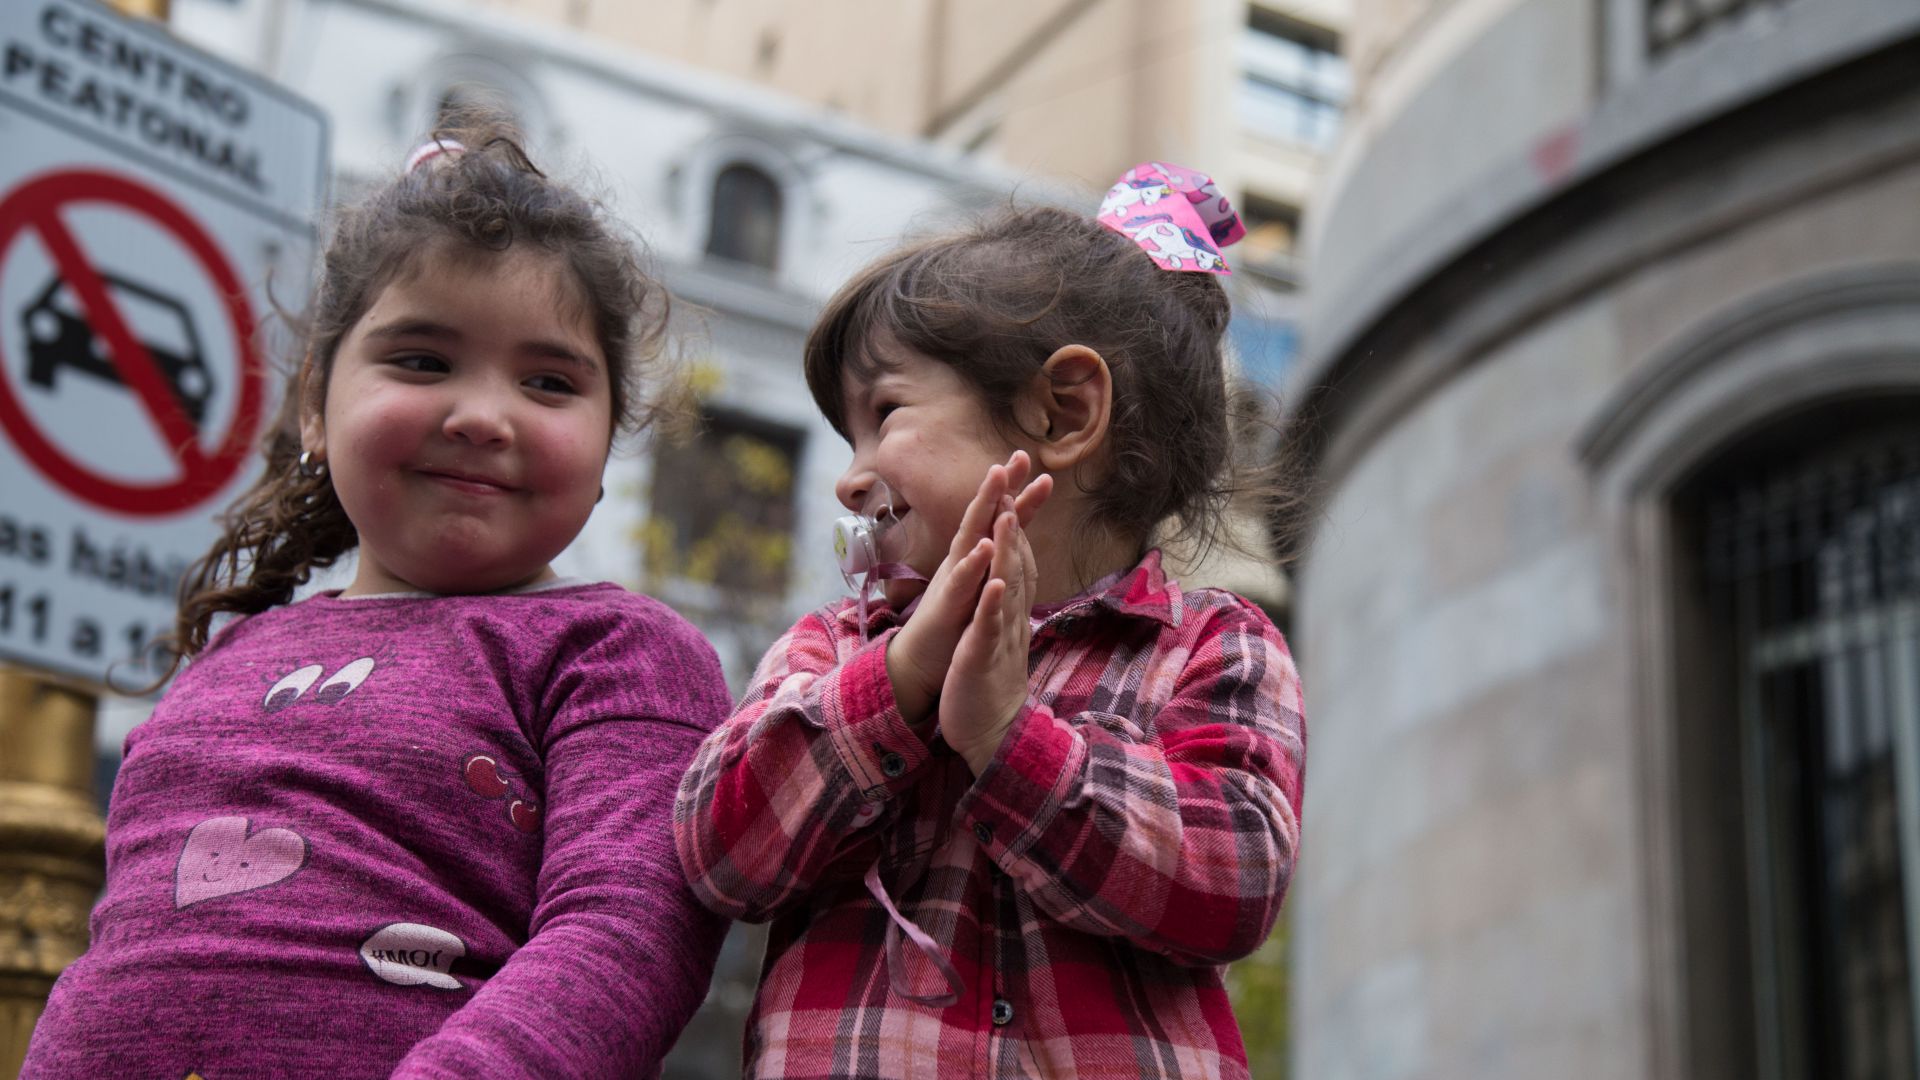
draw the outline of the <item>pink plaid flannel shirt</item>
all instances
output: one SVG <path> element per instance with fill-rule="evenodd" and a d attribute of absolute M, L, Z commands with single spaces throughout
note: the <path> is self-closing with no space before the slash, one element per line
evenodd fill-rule
<path fill-rule="evenodd" d="M 1031 648 L 1031 698 L 980 778 L 925 725 L 907 726 L 895 706 L 883 656 L 897 624 L 883 607 L 861 641 L 850 601 L 805 617 L 769 651 L 737 713 L 705 742 L 681 785 L 675 813 L 676 842 L 695 893 L 715 910 L 740 920 L 773 920 L 761 985 L 747 1025 L 746 1075 L 800 1079 L 980 1077 L 1247 1077 L 1246 1053 L 1223 984 L 1224 966 L 1259 947 L 1277 917 L 1298 850 L 1305 743 L 1302 693 L 1288 648 L 1268 618 L 1248 601 L 1219 590 L 1184 591 L 1162 572 L 1157 551 L 1111 586 L 1073 600 L 1037 626 Z"/>

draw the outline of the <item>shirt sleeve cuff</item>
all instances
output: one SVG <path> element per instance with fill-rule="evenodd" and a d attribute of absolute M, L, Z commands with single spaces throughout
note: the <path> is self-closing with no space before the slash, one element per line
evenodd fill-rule
<path fill-rule="evenodd" d="M 886 651 L 896 629 L 885 632 L 843 664 L 839 677 L 840 709 L 829 712 L 827 728 L 834 747 L 862 797 L 870 802 L 887 799 L 910 786 L 929 757 L 927 742 L 905 722 L 898 709 L 886 664 Z"/>
<path fill-rule="evenodd" d="M 1028 706 L 1020 711 L 990 763 L 959 803 L 960 813 L 971 820 L 975 838 L 990 859 L 1007 871 L 1035 843 L 1061 809 L 1082 768 L 1088 750 L 1069 725 L 1043 707 Z"/>

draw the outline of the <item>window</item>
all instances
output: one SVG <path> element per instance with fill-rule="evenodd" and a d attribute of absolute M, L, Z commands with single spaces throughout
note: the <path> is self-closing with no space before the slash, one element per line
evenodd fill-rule
<path fill-rule="evenodd" d="M 1685 42 L 1697 38 L 1717 24 L 1729 24 L 1749 11 L 1770 3 L 1777 4 L 1784 0 L 1644 0 L 1646 15 L 1645 28 L 1647 55 L 1656 57 Z"/>
<path fill-rule="evenodd" d="M 1237 262 L 1292 284 L 1300 217 L 1298 208 L 1248 192 L 1236 201 L 1235 205 L 1247 234 L 1236 246 Z"/>
<path fill-rule="evenodd" d="M 1242 76 L 1239 105 L 1242 126 L 1256 133 L 1323 152 L 1331 147 L 1338 130 L 1340 114 L 1349 94 L 1349 74 L 1346 62 L 1338 53 L 1338 37 L 1330 32 L 1254 8 L 1241 47 Z"/>
<path fill-rule="evenodd" d="M 1752 1074 L 1768 1080 L 1858 1080 L 1915 1076 L 1920 1003 L 1920 801 L 1920 442 L 1907 419 L 1892 414 L 1880 425 L 1826 423 L 1799 442 L 1830 448 L 1822 453 L 1743 451 L 1740 468 L 1709 481 L 1702 495 L 1707 608 L 1725 641 L 1733 738 L 1718 748 L 1716 769 L 1729 778 L 1721 844 L 1744 858 L 1745 958 L 1737 964 L 1751 974 L 1724 984 L 1750 1012 Z"/>
<path fill-rule="evenodd" d="M 1297 326 L 1292 319 L 1269 317 L 1246 312 L 1236 312 L 1229 325 L 1228 336 L 1239 358 L 1244 377 L 1256 384 L 1277 390 L 1283 385 L 1287 373 L 1298 356 L 1299 342 Z"/>
<path fill-rule="evenodd" d="M 761 268 L 770 272 L 778 269 L 782 224 L 782 192 L 775 180 L 761 169 L 746 164 L 733 164 L 722 169 L 715 178 L 709 231 L 706 250 L 709 255 Z"/>
<path fill-rule="evenodd" d="M 803 433 L 740 414 L 713 412 L 704 417 L 700 435 L 687 446 L 662 446 L 655 459 L 650 516 L 642 529 L 644 566 L 649 584 L 680 582 L 717 588 L 723 595 L 740 600 L 782 601 L 786 591 L 795 520 L 795 478 Z"/>
<path fill-rule="evenodd" d="M 535 144 L 551 132 L 540 91 L 508 62 L 473 54 L 459 54 L 425 63 L 413 88 L 413 105 L 395 112 L 396 136 L 416 139 L 475 108 L 504 116 L 522 134 L 522 144 Z"/>
<path fill-rule="evenodd" d="M 420 134 L 459 128 L 474 121 L 478 116 L 497 116 L 526 135 L 523 121 L 513 99 L 505 92 L 481 83 L 469 81 L 449 84 L 439 93 L 429 125 Z"/>

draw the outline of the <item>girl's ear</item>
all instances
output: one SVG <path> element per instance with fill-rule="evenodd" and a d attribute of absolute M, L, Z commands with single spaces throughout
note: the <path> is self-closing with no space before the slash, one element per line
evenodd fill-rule
<path fill-rule="evenodd" d="M 1084 462 L 1094 461 L 1106 440 L 1112 405 L 1112 383 L 1109 368 L 1099 353 L 1081 344 L 1062 346 L 1046 360 L 1030 388 L 1026 405 L 1036 421 L 1028 430 L 1036 436 L 1035 461 L 1044 470 L 1057 473 L 1070 470 Z"/>
<path fill-rule="evenodd" d="M 324 425 L 324 393 L 318 382 L 310 353 L 302 364 L 294 392 L 298 395 L 300 439 L 302 450 L 323 458 L 325 448 Z"/>

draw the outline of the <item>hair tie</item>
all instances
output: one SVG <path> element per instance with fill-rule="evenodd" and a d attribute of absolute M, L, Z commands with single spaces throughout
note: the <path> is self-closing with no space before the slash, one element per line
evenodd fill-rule
<path fill-rule="evenodd" d="M 467 148 L 460 142 L 450 139 L 435 138 L 423 143 L 412 151 L 407 158 L 404 168 L 405 174 L 411 174 L 432 160 L 442 155 L 451 155 L 464 152 Z"/>
<path fill-rule="evenodd" d="M 1134 241 L 1163 269 L 1231 274 L 1219 249 L 1243 239 L 1246 230 L 1229 202 L 1208 175 L 1163 162 L 1144 162 L 1127 171 L 1107 193 L 1096 216 L 1101 223 Z"/>

